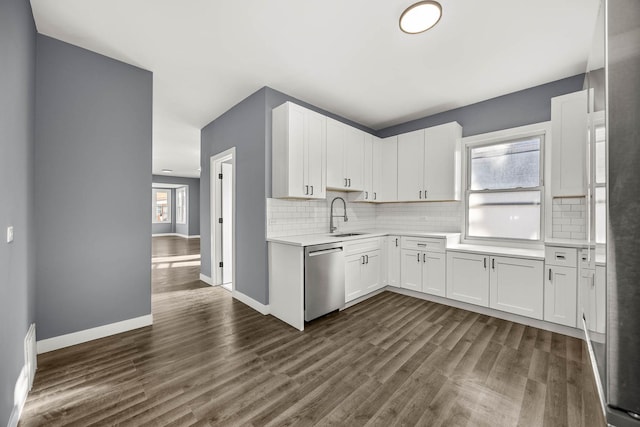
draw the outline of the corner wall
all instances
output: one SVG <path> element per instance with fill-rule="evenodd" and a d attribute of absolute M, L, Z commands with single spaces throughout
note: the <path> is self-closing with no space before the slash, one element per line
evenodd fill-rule
<path fill-rule="evenodd" d="M 0 4 L 0 183 L 0 274 L 0 425 L 7 425 L 14 406 L 14 387 L 24 363 L 23 344 L 29 325 L 35 321 L 34 298 L 35 285 L 34 264 L 33 197 L 34 149 L 35 79 L 36 31 L 29 2 L 22 0 L 3 0 Z M 6 242 L 6 230 L 9 225 L 14 225 L 15 238 L 11 244 Z"/>
<path fill-rule="evenodd" d="M 49 338 L 151 314 L 151 228 L 150 224 L 152 137 L 152 73 L 42 35 L 37 36 L 35 185 L 36 273 L 36 316 L 39 340 Z"/>

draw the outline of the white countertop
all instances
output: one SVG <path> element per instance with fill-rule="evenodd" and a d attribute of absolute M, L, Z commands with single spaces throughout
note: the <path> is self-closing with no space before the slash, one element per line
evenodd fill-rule
<path fill-rule="evenodd" d="M 457 243 L 446 247 L 447 251 L 468 252 L 472 252 L 484 254 L 497 255 L 501 255 L 519 258 L 537 259 L 544 260 L 545 256 L 544 248 L 527 248 L 507 247 Z"/>
<path fill-rule="evenodd" d="M 460 233 L 430 232 L 392 231 L 394 232 L 378 230 L 356 230 L 350 231 L 339 232 L 332 234 L 314 234 L 276 237 L 269 237 L 266 241 L 277 243 L 298 246 L 308 246 L 354 240 L 394 235 L 417 237 L 449 239 L 458 237 Z M 337 237 L 336 234 L 351 233 L 364 233 L 356 236 L 341 237 Z"/>

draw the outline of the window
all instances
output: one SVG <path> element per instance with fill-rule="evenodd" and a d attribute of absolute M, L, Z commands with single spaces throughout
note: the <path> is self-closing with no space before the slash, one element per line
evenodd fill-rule
<path fill-rule="evenodd" d="M 522 138 L 470 145 L 467 147 L 466 238 L 512 239 L 536 241 L 541 240 L 541 227 L 543 190 L 542 183 L 542 158 L 543 135 L 535 135 Z"/>
<path fill-rule="evenodd" d="M 186 187 L 181 187 L 176 189 L 176 224 L 186 224 L 187 213 L 186 198 L 187 198 Z"/>
<path fill-rule="evenodd" d="M 153 202 L 152 217 L 152 223 L 171 223 L 171 189 L 153 189 L 152 204 Z"/>
<path fill-rule="evenodd" d="M 604 125 L 596 125 L 595 130 L 594 163 L 595 163 L 594 184 L 594 196 L 595 241 L 602 244 L 606 243 L 606 152 L 605 143 L 606 137 Z"/>

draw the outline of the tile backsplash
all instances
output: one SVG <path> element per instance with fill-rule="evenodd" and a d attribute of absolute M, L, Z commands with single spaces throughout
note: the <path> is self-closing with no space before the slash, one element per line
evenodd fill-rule
<path fill-rule="evenodd" d="M 552 206 L 552 237 L 557 238 L 577 240 L 585 240 L 587 236 L 586 223 L 586 203 L 584 197 L 575 197 L 573 198 L 554 198 Z"/>

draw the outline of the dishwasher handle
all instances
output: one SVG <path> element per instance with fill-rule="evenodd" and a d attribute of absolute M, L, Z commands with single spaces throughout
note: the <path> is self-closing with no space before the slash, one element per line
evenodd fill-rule
<path fill-rule="evenodd" d="M 332 248 L 314 251 L 313 252 L 309 252 L 308 255 L 310 257 L 322 255 L 325 255 L 337 252 L 342 252 L 343 250 L 342 246 L 337 248 Z"/>

